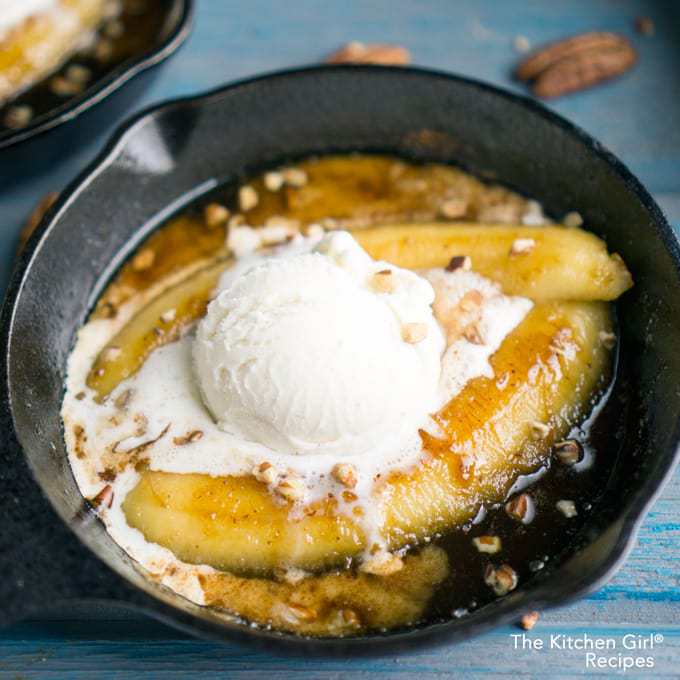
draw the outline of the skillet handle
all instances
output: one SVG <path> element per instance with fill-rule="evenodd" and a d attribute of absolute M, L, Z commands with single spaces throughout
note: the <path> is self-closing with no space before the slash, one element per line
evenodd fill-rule
<path fill-rule="evenodd" d="M 5 408 L 0 418 L 1 433 L 0 472 L 0 627 L 6 626 L 53 606 L 76 600 L 134 600 L 132 587 L 93 555 L 58 516 L 40 489 L 13 434 L 13 426 Z"/>

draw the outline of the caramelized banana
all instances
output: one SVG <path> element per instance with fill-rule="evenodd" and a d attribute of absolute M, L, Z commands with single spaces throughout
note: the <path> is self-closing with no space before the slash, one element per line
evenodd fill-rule
<path fill-rule="evenodd" d="M 376 490 L 375 500 L 384 516 L 383 533 L 391 548 L 399 548 L 473 517 L 482 502 L 501 501 L 518 475 L 533 469 L 544 460 L 554 439 L 564 437 L 570 426 L 584 416 L 607 375 L 608 353 L 599 340 L 600 333 L 612 330 L 609 308 L 605 303 L 552 302 L 537 305 L 491 359 L 495 377 L 474 379 L 435 416 L 445 435 L 439 440 L 423 432 L 423 445 L 430 456 L 428 462 L 410 473 L 394 474 Z M 320 569 L 339 565 L 365 548 L 365 538 L 351 517 L 337 515 L 332 499 L 306 508 L 301 518 L 289 517 L 290 505 L 277 502 L 260 483 L 249 477 L 214 478 L 204 475 L 182 475 L 145 470 L 138 485 L 128 494 L 123 507 L 128 523 L 141 531 L 148 540 L 165 546 L 185 562 L 210 564 L 218 569 L 249 573 L 268 573 L 280 566 Z"/>
<path fill-rule="evenodd" d="M 154 349 L 177 339 L 183 330 L 191 323 L 204 314 L 209 298 L 226 264 L 220 261 L 203 269 L 181 282 L 167 289 L 141 309 L 112 339 L 99 354 L 90 371 L 87 382 L 88 386 L 97 392 L 100 399 L 109 394 L 121 381 L 135 373 Z"/>
<path fill-rule="evenodd" d="M 284 565 L 313 569 L 342 562 L 345 556 L 358 553 L 364 542 L 364 537 L 349 518 L 334 515 L 332 501 L 325 501 L 307 508 L 303 519 L 293 522 L 288 519 L 288 507 L 274 498 L 263 484 L 250 477 L 217 478 L 199 474 L 177 474 L 147 471 L 125 500 L 124 509 L 129 524 L 141 530 L 148 539 L 170 548 L 179 558 L 187 562 L 207 564 L 219 569 L 247 573 L 267 572 Z"/>
<path fill-rule="evenodd" d="M 527 296 L 535 301 L 560 300 L 614 300 L 632 286 L 632 278 L 619 255 L 609 255 L 604 242 L 595 235 L 584 230 L 551 226 L 533 227 L 498 225 L 458 224 L 452 225 L 435 224 L 384 226 L 354 231 L 355 238 L 373 258 L 386 260 L 398 266 L 414 269 L 429 267 L 445 267 L 454 256 L 469 255 L 475 271 L 501 284 L 505 294 Z"/>

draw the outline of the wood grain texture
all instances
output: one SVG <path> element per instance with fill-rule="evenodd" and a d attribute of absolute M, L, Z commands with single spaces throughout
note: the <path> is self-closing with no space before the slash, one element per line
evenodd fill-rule
<path fill-rule="evenodd" d="M 553 639 L 558 646 L 566 637 L 613 640 L 617 647 L 607 655 L 653 655 L 654 667 L 647 677 L 677 678 L 677 659 L 680 652 L 680 633 L 676 627 L 610 624 L 590 625 L 545 623 L 526 636 L 532 640 L 542 639 L 546 647 L 540 650 L 516 649 L 522 642 L 512 637 L 522 635 L 516 628 L 501 628 L 476 640 L 453 647 L 404 653 L 376 659 L 319 659 L 310 657 L 294 659 L 242 648 L 231 644 L 218 644 L 192 640 L 141 622 L 117 622 L 94 626 L 81 622 L 68 624 L 43 624 L 38 628 L 17 627 L 12 634 L 0 640 L 0 678 L 105 678 L 109 680 L 128 678 L 197 678 L 201 677 L 242 679 L 272 676 L 295 680 L 352 678 L 358 680 L 366 680 L 377 675 L 384 678 L 412 678 L 425 676 L 429 678 L 478 677 L 482 676 L 556 678 L 595 677 L 595 672 L 586 665 L 585 650 L 547 649 Z M 624 635 L 657 636 L 654 650 L 638 652 L 623 649 Z M 615 673 L 604 671 L 596 675 L 612 678 Z M 636 677 L 629 669 L 627 676 Z"/>
<path fill-rule="evenodd" d="M 520 55 L 513 50 L 514 37 L 523 35 L 534 45 L 586 30 L 614 30 L 630 36 L 640 53 L 640 63 L 625 77 L 584 93 L 551 102 L 549 106 L 586 129 L 622 158 L 658 198 L 671 219 L 680 224 L 680 6 L 669 0 L 573 0 L 568 3 L 549 3 L 536 0 L 418 0 L 345 0 L 277 2 L 273 0 L 198 0 L 196 27 L 188 43 L 170 63 L 137 105 L 137 109 L 164 98 L 190 94 L 256 73 L 314 62 L 348 40 L 396 42 L 409 48 L 416 64 L 460 72 L 522 92 L 509 76 Z M 175 678 L 200 677 L 258 678 L 269 674 L 293 680 L 297 678 L 439 677 L 514 676 L 552 678 L 591 677 L 596 671 L 585 668 L 583 652 L 513 650 L 510 634 L 519 630 L 504 628 L 460 646 L 371 660 L 286 659 L 230 645 L 219 645 L 191 640 L 154 622 L 110 608 L 77 607 L 59 613 L 60 621 L 28 622 L 0 634 L 0 678 Z M 608 585 L 580 603 L 547 613 L 529 635 L 549 640 L 550 633 L 608 635 L 620 641 L 624 633 L 661 633 L 665 642 L 654 651 L 654 671 L 627 671 L 628 677 L 679 677 L 680 651 L 680 472 L 676 474 L 641 527 L 638 543 L 623 568 Z M 0 287 L 6 282 L 21 221 L 40 197 L 50 190 L 63 188 L 94 156 L 108 133 L 39 177 L 32 177 L 30 159 L 17 171 L 27 178 L 10 189 L 0 187 Z M 651 16 L 657 31 L 654 37 L 637 36 L 633 27 L 635 16 Z M 597 677 L 614 676 L 615 669 L 597 671 Z"/>

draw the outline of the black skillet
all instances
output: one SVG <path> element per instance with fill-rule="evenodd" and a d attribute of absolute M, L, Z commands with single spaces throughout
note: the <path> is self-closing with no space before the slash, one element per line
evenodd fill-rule
<path fill-rule="evenodd" d="M 213 639 L 246 640 L 297 652 L 380 653 L 421 643 L 457 641 L 516 618 L 525 611 L 559 605 L 599 587 L 612 576 L 634 543 L 637 527 L 673 467 L 679 440 L 680 384 L 680 252 L 671 229 L 650 196 L 622 164 L 590 137 L 534 102 L 470 80 L 430 71 L 373 67 L 322 67 L 276 74 L 244 82 L 199 97 L 172 102 L 142 113 L 120 129 L 98 160 L 65 191 L 23 253 L 12 280 L 2 314 L 2 430 L 5 441 L 0 456 L 0 583 L 1 623 L 9 623 L 57 602 L 81 600 L 117 601 L 142 610 L 185 631 Z M 513 187 L 540 201 L 555 215 L 578 209 L 588 225 L 625 258 L 637 284 L 618 304 L 622 338 L 621 360 L 631 396 L 629 414 L 605 453 L 617 461 L 602 496 L 565 556 L 508 595 L 463 617 L 420 628 L 345 640 L 308 640 L 224 621 L 147 580 L 84 507 L 66 459 L 59 414 L 65 363 L 76 332 L 108 279 L 140 241 L 170 214 L 219 183 L 292 158 L 331 151 L 386 151 L 418 160 L 452 162 Z"/>

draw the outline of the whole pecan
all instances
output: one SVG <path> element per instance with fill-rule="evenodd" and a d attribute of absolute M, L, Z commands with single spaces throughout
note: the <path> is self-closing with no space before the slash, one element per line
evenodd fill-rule
<path fill-rule="evenodd" d="M 410 54 L 407 49 L 399 45 L 380 43 L 366 44 L 354 41 L 348 43 L 338 50 L 329 55 L 326 59 L 326 63 L 333 64 L 353 63 L 361 64 L 404 65 L 410 63 Z"/>
<path fill-rule="evenodd" d="M 625 37 L 604 31 L 583 34 L 550 44 L 533 53 L 520 63 L 516 71 L 517 78 L 523 81 L 533 81 L 532 90 L 538 97 L 551 98 L 590 87 L 602 81 L 618 76 L 633 66 L 637 58 L 637 53 Z"/>

